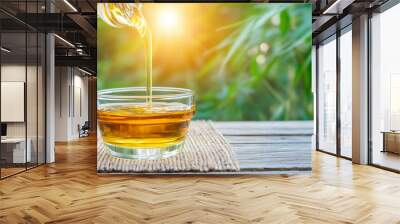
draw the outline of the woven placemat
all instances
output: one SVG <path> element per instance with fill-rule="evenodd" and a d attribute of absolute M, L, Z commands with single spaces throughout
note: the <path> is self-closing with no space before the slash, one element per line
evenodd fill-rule
<path fill-rule="evenodd" d="M 111 156 L 107 148 L 103 143 L 100 137 L 98 137 L 97 154 L 97 171 L 100 173 L 174 173 L 197 172 L 236 172 L 240 170 L 238 161 L 230 145 L 225 139 L 213 126 L 211 121 L 191 121 L 189 131 L 185 142 L 183 150 L 177 155 L 169 158 L 156 160 L 135 160 L 116 158 Z"/>

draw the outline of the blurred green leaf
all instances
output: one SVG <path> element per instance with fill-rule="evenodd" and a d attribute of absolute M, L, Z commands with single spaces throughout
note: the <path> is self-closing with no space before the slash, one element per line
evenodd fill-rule
<path fill-rule="evenodd" d="M 280 27 L 281 35 L 285 35 L 289 32 L 290 28 L 290 18 L 289 14 L 287 10 L 285 10 L 280 13 Z"/>

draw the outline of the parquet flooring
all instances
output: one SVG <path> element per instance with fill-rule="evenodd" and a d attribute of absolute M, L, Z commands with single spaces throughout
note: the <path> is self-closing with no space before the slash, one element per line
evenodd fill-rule
<path fill-rule="evenodd" d="M 21 168 L 23 167 L 19 168 L 3 168 L 5 167 L 1 168 L 1 175 L 5 177 L 12 175 L 19 172 L 25 171 L 25 167 Z"/>
<path fill-rule="evenodd" d="M 66 144 L 57 144 L 56 153 L 57 163 L 40 167 L 0 181 L 0 223 L 211 223 L 400 223 L 400 175 L 368 166 L 351 165 L 351 162 L 318 152 L 313 152 L 313 173 L 308 175 L 292 175 L 204 177 L 193 176 L 189 177 L 144 177 L 122 176 L 100 176 L 96 174 L 96 145 L 94 137 Z"/>

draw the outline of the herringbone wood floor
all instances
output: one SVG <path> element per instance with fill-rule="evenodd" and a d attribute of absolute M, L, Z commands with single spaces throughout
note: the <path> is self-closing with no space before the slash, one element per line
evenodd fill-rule
<path fill-rule="evenodd" d="M 293 175 L 222 177 L 143 177 L 121 176 L 97 176 L 96 171 L 96 145 L 93 137 L 81 141 L 57 145 L 57 160 L 55 164 L 40 167 L 7 179 L 0 181 L 0 223 L 178 223 L 386 223 L 400 223 L 400 175 L 371 167 L 352 165 L 349 161 L 316 152 L 313 153 L 313 173 L 309 175 Z"/>

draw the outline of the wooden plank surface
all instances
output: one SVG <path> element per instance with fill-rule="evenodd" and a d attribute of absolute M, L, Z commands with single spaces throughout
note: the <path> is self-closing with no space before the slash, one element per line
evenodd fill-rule
<path fill-rule="evenodd" d="M 242 172 L 251 172 L 285 170 L 311 170 L 311 137 L 313 133 L 313 121 L 284 121 L 262 122 L 251 122 L 214 122 L 215 128 L 220 131 L 232 146 L 237 156 L 240 166 Z"/>
<path fill-rule="evenodd" d="M 313 132 L 313 121 L 268 121 L 264 122 L 254 121 L 242 121 L 238 122 L 234 122 L 214 122 L 217 129 L 221 131 L 224 135 L 229 136 L 311 136 Z"/>

